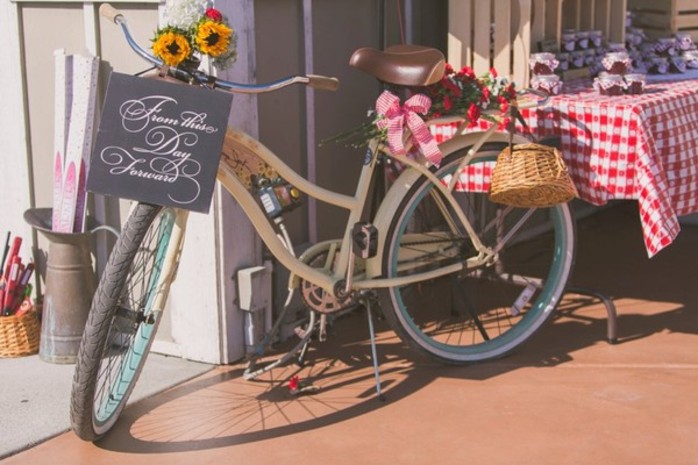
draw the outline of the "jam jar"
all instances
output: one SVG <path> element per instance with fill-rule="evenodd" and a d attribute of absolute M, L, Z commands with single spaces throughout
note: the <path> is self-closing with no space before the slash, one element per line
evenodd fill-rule
<path fill-rule="evenodd" d="M 614 96 L 623 95 L 625 88 L 625 82 L 622 76 L 616 74 L 604 73 L 600 73 L 598 77 L 594 81 L 594 87 L 601 95 Z"/>
<path fill-rule="evenodd" d="M 546 75 L 553 74 L 555 70 L 558 66 L 559 62 L 553 53 L 533 53 L 529 59 L 529 65 L 531 70 L 534 75 Z"/>
<path fill-rule="evenodd" d="M 536 75 L 531 78 L 531 86 L 533 89 L 545 92 L 549 95 L 557 95 L 561 92 L 562 88 L 562 82 L 560 79 L 560 77 L 554 74 L 548 75 Z"/>
<path fill-rule="evenodd" d="M 589 48 L 590 44 L 589 36 L 589 32 L 587 31 L 580 31 L 576 33 L 576 48 L 579 50 L 585 50 Z"/>
<path fill-rule="evenodd" d="M 626 92 L 629 94 L 641 94 L 644 92 L 645 82 L 645 75 L 638 73 L 631 73 L 624 76 L 624 80 L 626 84 Z"/>
<path fill-rule="evenodd" d="M 602 61 L 602 62 L 606 70 L 611 74 L 622 75 L 628 72 L 631 67 L 631 62 L 628 52 L 607 52 Z"/>
<path fill-rule="evenodd" d="M 684 51 L 682 55 L 685 61 L 688 68 L 698 69 L 698 50 L 687 50 L 689 51 Z"/>
<path fill-rule="evenodd" d="M 589 31 L 589 36 L 590 46 L 596 48 L 600 48 L 603 42 L 603 32 L 600 30 L 591 30 L 593 31 Z"/>
<path fill-rule="evenodd" d="M 562 53 L 558 53 L 556 57 L 559 63 L 558 68 L 562 71 L 566 71 L 569 69 L 570 65 L 570 54 L 566 52 Z"/>
<path fill-rule="evenodd" d="M 586 56 L 584 51 L 580 50 L 576 50 L 570 54 L 570 68 L 573 69 L 583 68 L 585 65 Z"/>
<path fill-rule="evenodd" d="M 648 71 L 652 74 L 664 74 L 668 72 L 669 66 L 669 62 L 667 58 L 663 57 L 651 57 L 648 62 Z"/>
<path fill-rule="evenodd" d="M 561 48 L 563 51 L 570 52 L 574 51 L 576 47 L 576 33 L 571 30 L 566 30 L 562 32 L 561 43 Z"/>
<path fill-rule="evenodd" d="M 682 51 L 692 50 L 695 45 L 691 33 L 687 32 L 677 32 L 675 35 L 677 48 Z"/>
<path fill-rule="evenodd" d="M 660 56 L 664 57 L 668 57 L 676 55 L 676 39 L 672 37 L 668 38 L 666 37 L 664 38 L 659 38 L 655 45 L 655 53 Z"/>
<path fill-rule="evenodd" d="M 674 56 L 669 58 L 669 72 L 674 73 L 683 73 L 687 71 L 687 66 L 684 58 L 679 56 Z"/>

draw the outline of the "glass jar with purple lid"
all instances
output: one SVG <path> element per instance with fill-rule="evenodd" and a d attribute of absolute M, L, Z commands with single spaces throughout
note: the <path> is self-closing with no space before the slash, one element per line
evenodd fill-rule
<path fill-rule="evenodd" d="M 570 52 L 574 51 L 576 47 L 576 33 L 572 30 L 563 30 L 561 40 L 561 49 L 565 51 Z"/>
<path fill-rule="evenodd" d="M 601 95 L 614 96 L 623 95 L 625 88 L 625 82 L 622 75 L 606 73 L 600 73 L 598 77 L 594 81 L 594 87 Z"/>
<path fill-rule="evenodd" d="M 645 82 L 645 75 L 638 73 L 631 73 L 624 76 L 624 80 L 626 85 L 626 92 L 629 94 L 641 94 L 644 92 Z"/>
<path fill-rule="evenodd" d="M 559 64 L 558 65 L 558 69 L 562 71 L 566 71 L 569 69 L 570 65 L 570 54 L 566 52 L 562 53 L 559 53 L 555 56 Z"/>
<path fill-rule="evenodd" d="M 673 56 L 669 58 L 669 72 L 674 73 L 685 73 L 687 69 L 686 62 L 682 56 Z"/>
<path fill-rule="evenodd" d="M 570 54 L 570 68 L 574 69 L 583 68 L 585 64 L 585 58 L 586 60 L 585 52 L 581 50 L 576 50 Z"/>
<path fill-rule="evenodd" d="M 576 48 L 579 50 L 585 50 L 589 48 L 589 32 L 587 31 L 580 31 L 576 33 Z"/>
<path fill-rule="evenodd" d="M 597 48 L 601 47 L 603 42 L 603 32 L 600 30 L 591 30 L 593 31 L 589 31 L 589 36 L 590 46 Z"/>
<path fill-rule="evenodd" d="M 665 57 L 659 57 L 657 56 L 650 58 L 648 62 L 647 61 L 648 71 L 652 74 L 664 74 L 668 72 L 669 66 L 669 60 Z"/>
<path fill-rule="evenodd" d="M 687 50 L 689 51 L 684 51 L 682 55 L 685 61 L 688 68 L 694 69 L 698 69 L 698 50 Z"/>
<path fill-rule="evenodd" d="M 676 55 L 676 39 L 672 37 L 666 37 L 658 39 L 655 45 L 655 53 L 660 56 L 667 57 Z"/>
<path fill-rule="evenodd" d="M 692 50 L 695 45 L 691 33 L 687 32 L 677 32 L 675 35 L 677 48 L 682 51 Z"/>
<path fill-rule="evenodd" d="M 562 82 L 559 76 L 554 74 L 548 75 L 536 75 L 531 78 L 531 86 L 533 89 L 547 93 L 549 95 L 557 95 L 561 92 L 562 88 Z"/>
<path fill-rule="evenodd" d="M 602 61 L 604 68 L 611 74 L 621 75 L 627 73 L 631 68 L 631 60 L 629 54 L 624 51 L 607 52 Z"/>
<path fill-rule="evenodd" d="M 560 62 L 556 58 L 555 54 L 551 53 L 533 53 L 529 59 L 529 65 L 531 70 L 534 75 L 546 75 L 553 74 Z"/>

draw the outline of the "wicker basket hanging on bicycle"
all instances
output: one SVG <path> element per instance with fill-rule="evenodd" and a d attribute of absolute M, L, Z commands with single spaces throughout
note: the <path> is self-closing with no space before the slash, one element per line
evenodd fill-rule
<path fill-rule="evenodd" d="M 539 144 L 530 143 L 507 146 L 498 156 L 496 164 L 492 174 L 490 193 L 490 197 L 493 202 L 524 208 L 548 207 L 561 203 L 568 202 L 578 195 L 560 152 L 556 148 Z"/>

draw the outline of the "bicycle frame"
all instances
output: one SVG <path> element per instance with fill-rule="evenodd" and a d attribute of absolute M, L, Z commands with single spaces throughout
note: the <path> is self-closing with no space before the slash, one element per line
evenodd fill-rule
<path fill-rule="evenodd" d="M 349 215 L 341 240 L 327 241 L 310 247 L 310 253 L 329 248 L 329 244 L 338 244 L 338 258 L 333 269 L 328 272 L 310 266 L 288 249 L 260 206 L 258 201 L 236 175 L 231 160 L 221 157 L 217 179 L 240 205 L 259 235 L 274 257 L 291 272 L 289 288 L 297 287 L 299 278 L 309 281 L 334 295 L 340 289 L 344 289 L 347 279 L 351 280 L 352 290 L 398 286 L 434 278 L 479 266 L 492 258 L 493 252 L 482 245 L 470 225 L 468 219 L 452 195 L 453 186 L 443 185 L 427 167 L 406 157 L 397 157 L 380 148 L 376 140 L 369 145 L 372 156 L 362 167 L 354 196 L 341 194 L 321 187 L 305 179 L 257 140 L 238 130 L 230 129 L 229 133 L 234 147 L 254 154 L 278 172 L 280 176 L 310 197 L 347 210 Z M 438 187 L 468 230 L 470 237 L 479 253 L 476 257 L 463 257 L 464 261 L 438 269 L 398 278 L 382 278 L 381 256 L 385 246 L 383 236 L 379 233 L 378 254 L 364 262 L 365 272 L 354 276 L 354 270 L 349 271 L 352 251 L 351 229 L 354 224 L 359 221 L 368 199 L 370 183 L 378 164 L 378 150 L 407 166 L 389 190 L 372 221 L 379 231 L 386 231 L 397 207 L 411 185 L 421 176 L 426 176 Z M 470 147 L 465 163 L 474 157 L 483 144 L 490 142 L 508 142 L 508 134 L 495 131 L 494 127 L 487 131 L 458 135 L 441 146 L 445 152 Z M 170 245 L 180 252 L 186 226 L 186 211 L 179 210 L 177 216 L 176 228 L 182 231 Z M 516 142 L 524 142 L 523 138 L 515 137 Z"/>

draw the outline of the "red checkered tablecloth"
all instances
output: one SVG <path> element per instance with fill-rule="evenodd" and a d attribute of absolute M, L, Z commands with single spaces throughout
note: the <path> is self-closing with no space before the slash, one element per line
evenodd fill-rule
<path fill-rule="evenodd" d="M 592 89 L 590 80 L 567 83 L 564 93 L 551 99 L 545 108 L 524 110 L 523 114 L 535 138 L 554 136 L 560 137 L 562 152 L 581 198 L 595 205 L 602 205 L 613 199 L 638 199 L 645 244 L 650 257 L 672 242 L 680 230 L 677 217 L 698 211 L 698 79 L 689 80 L 655 81 L 647 83 L 645 94 L 634 96 L 628 95 L 613 97 L 600 95 Z M 448 128 L 436 128 L 437 139 L 442 140 L 450 135 Z"/>

